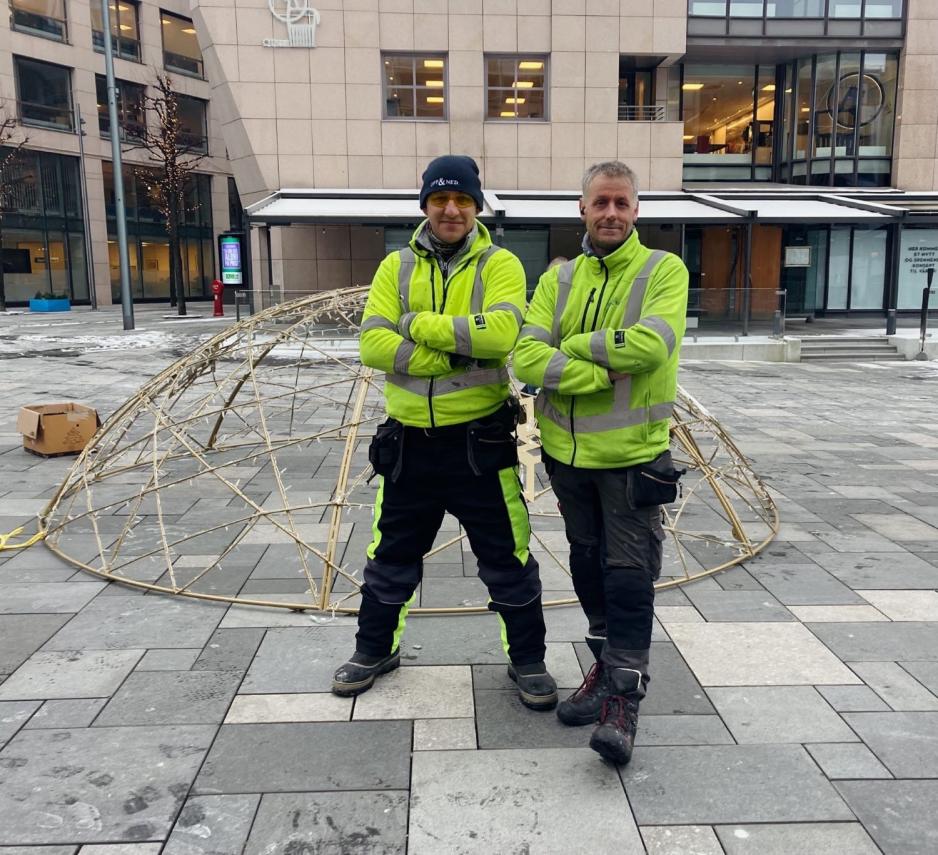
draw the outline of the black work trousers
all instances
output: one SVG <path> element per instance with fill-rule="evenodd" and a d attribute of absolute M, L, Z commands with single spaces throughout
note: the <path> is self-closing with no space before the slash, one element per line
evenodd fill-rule
<path fill-rule="evenodd" d="M 375 505 L 374 539 L 368 550 L 356 640 L 357 651 L 374 656 L 386 656 L 399 645 L 408 608 L 423 574 L 423 557 L 431 548 L 446 511 L 455 516 L 464 529 L 477 560 L 479 576 L 490 591 L 489 608 L 497 613 L 503 625 L 502 641 L 510 661 L 518 666 L 543 661 L 546 649 L 538 564 L 528 552 L 529 519 L 515 465 L 488 467 L 470 464 L 466 425 L 434 429 L 404 428 L 403 462 L 397 477 L 382 477 Z M 516 459 L 512 436 L 505 430 L 512 445 L 510 455 Z"/>
<path fill-rule="evenodd" d="M 643 685 L 648 679 L 648 663 L 654 612 L 654 582 L 661 572 L 663 532 L 660 507 L 631 508 L 627 496 L 627 470 L 583 469 L 550 460 L 549 467 L 551 482 L 561 510 L 570 547 L 570 566 L 575 590 L 588 620 L 591 635 L 606 637 L 601 658 L 607 665 L 641 671 Z"/>

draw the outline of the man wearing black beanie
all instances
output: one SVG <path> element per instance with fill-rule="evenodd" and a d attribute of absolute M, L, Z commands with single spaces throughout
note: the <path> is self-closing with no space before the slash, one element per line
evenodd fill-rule
<path fill-rule="evenodd" d="M 485 205 L 476 162 L 467 156 L 441 156 L 430 163 L 424 173 L 419 204 L 426 216 L 406 248 L 386 256 L 373 279 L 361 326 L 361 362 L 386 373 L 385 392 L 388 420 L 379 426 L 368 455 L 380 479 L 374 514 L 374 538 L 367 551 L 355 653 L 334 674 L 333 692 L 347 697 L 370 689 L 377 677 L 400 666 L 399 645 L 407 613 L 423 574 L 423 557 L 431 548 L 446 511 L 459 519 L 477 559 L 479 575 L 490 593 L 489 608 L 498 615 L 510 678 L 517 683 L 522 703 L 533 709 L 550 710 L 557 704 L 556 684 L 545 668 L 545 634 L 538 564 L 529 553 L 529 520 L 517 474 L 516 411 L 505 364 L 520 329 L 525 304 L 526 280 L 520 261 L 508 251 L 494 245 L 485 226 L 475 220 Z"/>

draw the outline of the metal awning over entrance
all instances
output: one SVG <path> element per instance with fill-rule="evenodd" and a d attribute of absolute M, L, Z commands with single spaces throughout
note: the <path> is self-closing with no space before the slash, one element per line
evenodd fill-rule
<path fill-rule="evenodd" d="M 640 221 L 645 224 L 709 224 L 774 223 L 839 224 L 852 223 L 883 224 L 902 219 L 908 212 L 896 196 L 877 195 L 875 199 L 851 197 L 843 193 L 825 194 L 793 188 L 791 192 L 764 193 L 740 191 L 725 192 L 651 191 L 640 193 Z M 388 225 L 415 223 L 422 218 L 418 190 L 283 189 L 248 207 L 247 214 L 251 224 L 260 226 L 314 223 Z M 579 223 L 578 192 L 536 191 L 486 191 L 484 209 L 478 216 L 484 221 L 504 226 Z"/>

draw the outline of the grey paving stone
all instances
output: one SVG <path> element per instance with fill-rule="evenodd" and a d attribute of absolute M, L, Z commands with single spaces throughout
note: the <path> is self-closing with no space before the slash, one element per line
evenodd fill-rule
<path fill-rule="evenodd" d="M 719 842 L 713 829 L 708 826 L 645 826 L 640 828 L 647 855 L 724 855 L 724 851 Z"/>
<path fill-rule="evenodd" d="M 89 726 L 107 702 L 107 698 L 81 698 L 77 699 L 46 700 L 25 726 L 28 729 L 52 729 L 81 728 Z"/>
<path fill-rule="evenodd" d="M 22 699 L 93 698 L 109 696 L 118 688 L 143 654 L 143 650 L 74 650 L 70 651 L 45 651 L 36 653 L 13 674 L 0 688 L 0 700 Z"/>
<path fill-rule="evenodd" d="M 900 661 L 914 656 L 917 660 L 938 661 L 938 623 L 924 622 L 860 622 L 856 623 L 826 623 L 810 624 L 808 628 L 838 657 L 845 662 L 868 661 Z M 820 683 L 833 681 L 816 680 Z"/>
<path fill-rule="evenodd" d="M 464 718 L 462 719 L 433 719 L 415 720 L 414 725 L 414 751 L 435 750 L 475 749 L 477 745 L 475 718 Z"/>
<path fill-rule="evenodd" d="M 425 665 L 461 665 L 506 663 L 507 659 L 502 646 L 499 624 L 495 614 L 439 616 L 421 616 L 408 619 L 402 643 L 402 651 L 405 656 L 413 656 L 416 664 Z M 546 610 L 545 618 L 549 620 L 549 616 L 564 609 Z M 548 632 L 548 640 L 552 640 Z"/>
<path fill-rule="evenodd" d="M 870 750 L 870 749 L 861 743 L 843 744 L 831 743 L 829 744 L 814 744 L 805 746 L 829 779 L 859 779 L 872 778 L 879 779 L 892 777 L 888 771 Z"/>
<path fill-rule="evenodd" d="M 71 618 L 67 615 L 0 615 L 0 674 L 11 674 Z"/>
<path fill-rule="evenodd" d="M 928 712 L 894 712 L 890 713 L 848 713 L 843 715 L 846 721 L 896 778 L 938 778 L 938 741 L 934 738 L 938 725 L 938 713 Z"/>
<path fill-rule="evenodd" d="M 581 747 L 587 745 L 589 738 L 589 728 L 573 728 L 562 725 L 552 711 L 532 711 L 521 704 L 517 691 L 498 691 L 487 690 L 475 692 L 475 714 L 479 748 L 487 750 L 505 748 Z"/>
<path fill-rule="evenodd" d="M 835 605 L 863 603 L 863 600 L 841 581 L 816 564 L 798 565 L 772 564 L 764 563 L 751 570 L 760 583 L 786 605 Z"/>
<path fill-rule="evenodd" d="M 849 806 L 885 855 L 931 855 L 938 850 L 938 825 L 933 821 L 938 812 L 938 781 L 841 781 L 835 785 Z"/>
<path fill-rule="evenodd" d="M 180 813 L 163 851 L 163 855 L 230 855 L 234 853 L 241 853 L 248 836 L 260 799 L 258 794 L 242 795 L 196 796 L 187 800 Z"/>
<path fill-rule="evenodd" d="M 30 613 L 45 614 L 78 612 L 105 587 L 106 583 L 87 581 L 67 583 L 58 582 L 46 583 L 36 582 L 0 585 L 0 613 L 9 614 L 26 614 Z"/>
<path fill-rule="evenodd" d="M 42 703 L 38 701 L 5 701 L 0 703 L 0 746 L 6 743 L 21 728 L 25 725 Z"/>
<path fill-rule="evenodd" d="M 771 595 L 765 591 L 734 590 L 730 591 L 695 591 L 691 585 L 687 592 L 688 597 L 707 621 L 795 621 L 794 616 Z"/>
<path fill-rule="evenodd" d="M 159 855 L 162 848 L 162 843 L 151 843 L 96 844 L 82 846 L 81 855 Z"/>
<path fill-rule="evenodd" d="M 893 621 L 938 621 L 938 592 L 931 590 L 857 590 L 860 595 Z"/>
<path fill-rule="evenodd" d="M 927 662 L 919 661 L 902 661 L 899 664 L 921 683 L 933 693 L 938 693 L 938 661 Z M 918 656 L 917 652 L 912 651 L 912 655 Z"/>
<path fill-rule="evenodd" d="M 0 852 L 4 855 L 75 855 L 78 851 L 78 846 L 64 846 L 34 847 L 8 847 L 0 846 Z"/>
<path fill-rule="evenodd" d="M 192 670 L 247 670 L 264 636 L 264 630 L 259 628 L 244 628 L 242 629 L 218 629 L 211 637 L 192 666 Z"/>
<path fill-rule="evenodd" d="M 476 853 L 541 852 L 603 852 L 613 839 L 618 852 L 641 852 L 643 847 L 623 791 L 612 768 L 596 760 L 592 752 L 545 749 L 535 754 L 512 751 L 446 751 L 418 752 L 414 757 L 408 855 L 439 855 L 444 852 Z M 493 816 L 510 817 L 510 822 L 493 822 Z"/>
<path fill-rule="evenodd" d="M 880 855 L 880 851 L 860 823 L 806 823 L 778 825 L 737 825 L 717 826 L 715 830 L 727 855 L 790 855 L 794 853 L 809 853 L 813 855 Z"/>
<path fill-rule="evenodd" d="M 106 740 L 95 730 L 22 730 L 0 753 L 3 783 L 0 787 L 0 844 L 49 844 L 63 841 L 96 843 L 161 839 L 167 836 L 177 810 L 216 731 L 213 726 L 111 728 Z"/>
<path fill-rule="evenodd" d="M 938 587 L 938 567 L 904 550 L 900 553 L 833 553 L 817 557 L 817 562 L 826 570 L 853 589 L 933 589 Z"/>
<path fill-rule="evenodd" d="M 460 718 L 473 716 L 473 705 L 471 672 L 468 666 L 414 666 L 398 669 L 379 680 L 372 689 L 356 699 L 353 716 L 354 720 L 420 719 L 431 718 Z"/>
<path fill-rule="evenodd" d="M 703 686 L 837 684 L 856 684 L 859 679 L 851 672 L 802 625 L 794 623 L 709 623 L 705 624 L 675 624 L 670 627 L 671 638 Z M 854 626 L 854 624 L 817 625 L 818 626 Z M 766 657 L 765 650 L 774 652 L 770 659 Z"/>
<path fill-rule="evenodd" d="M 851 662 L 851 668 L 879 695 L 884 699 L 894 711 L 938 711 L 938 698 L 914 678 L 897 663 L 887 662 Z"/>
<path fill-rule="evenodd" d="M 406 789 L 408 785 L 412 725 L 408 722 L 374 722 L 223 725 L 195 783 L 195 794 L 235 793 L 252 791 L 271 792 L 360 789 Z"/>
<path fill-rule="evenodd" d="M 316 693 L 239 695 L 234 698 L 224 723 L 229 724 L 283 722 L 350 721 L 353 705 L 353 698 L 340 698 L 329 692 Z"/>
<path fill-rule="evenodd" d="M 708 694 L 736 741 L 742 744 L 776 743 L 837 742 L 855 741 L 856 737 L 830 705 L 810 686 L 748 686 L 725 688 L 716 687 L 708 689 Z"/>
<path fill-rule="evenodd" d="M 244 855 L 268 855 L 273 852 L 292 853 L 365 853 L 369 855 L 398 855 L 406 850 L 408 801 L 406 793 L 373 791 L 334 793 L 265 794 L 262 798 Z"/>
<path fill-rule="evenodd" d="M 795 822 L 851 820 L 853 815 L 815 765 L 803 748 L 791 745 L 746 745 L 742 746 L 650 747 L 635 751 L 630 764 L 620 772 L 638 824 L 711 824 L 731 822 Z"/>
<path fill-rule="evenodd" d="M 205 671 L 201 672 L 183 671 L 134 672 L 124 682 L 95 721 L 95 726 L 177 724 L 221 724 L 241 680 L 241 672 Z"/>
<path fill-rule="evenodd" d="M 244 693 L 296 693 L 330 691 L 333 673 L 355 650 L 354 637 L 357 625 L 345 620 L 341 625 L 328 625 L 299 628 L 279 628 L 268 631 L 248 671 L 240 691 Z"/>
<path fill-rule="evenodd" d="M 136 667 L 136 671 L 171 671 L 188 670 L 193 664 L 201 653 L 201 648 L 191 649 L 171 649 L 167 650 L 157 649 L 148 650 Z"/>
<path fill-rule="evenodd" d="M 817 690 L 821 693 L 834 709 L 841 712 L 889 711 L 889 706 L 867 686 L 816 686 Z"/>
<path fill-rule="evenodd" d="M 46 644 L 46 650 L 68 650 L 86 648 L 110 649 L 127 648 L 194 648 L 204 646 L 224 612 L 225 606 L 210 603 L 163 596 L 114 596 L 98 598 L 88 605 Z"/>

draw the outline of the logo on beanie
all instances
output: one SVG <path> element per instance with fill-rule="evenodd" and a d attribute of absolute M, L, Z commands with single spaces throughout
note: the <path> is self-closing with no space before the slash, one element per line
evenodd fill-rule
<path fill-rule="evenodd" d="M 430 182 L 429 187 L 455 186 L 459 186 L 461 182 L 457 179 L 447 178 L 437 178 Z"/>

